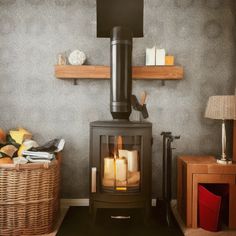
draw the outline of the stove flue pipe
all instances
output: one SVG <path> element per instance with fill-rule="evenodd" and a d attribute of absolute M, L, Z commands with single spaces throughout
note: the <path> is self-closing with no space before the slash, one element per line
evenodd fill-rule
<path fill-rule="evenodd" d="M 121 26 L 112 28 L 111 41 L 111 66 L 110 99 L 110 109 L 113 119 L 118 120 L 128 120 L 131 113 L 131 105 L 132 83 L 132 35 L 131 31 L 127 28 Z"/>

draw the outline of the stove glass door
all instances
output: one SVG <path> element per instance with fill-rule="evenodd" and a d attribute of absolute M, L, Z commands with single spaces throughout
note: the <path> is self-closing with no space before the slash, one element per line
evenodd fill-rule
<path fill-rule="evenodd" d="M 101 184 L 103 192 L 118 192 L 122 193 L 131 192 L 140 192 L 141 180 L 141 152 L 142 148 L 141 141 L 141 136 L 113 136 L 101 135 L 101 147 L 100 151 L 101 163 Z"/>

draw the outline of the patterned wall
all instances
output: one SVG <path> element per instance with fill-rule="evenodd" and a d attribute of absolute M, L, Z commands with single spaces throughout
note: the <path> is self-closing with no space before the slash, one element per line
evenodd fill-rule
<path fill-rule="evenodd" d="M 32 131 L 36 140 L 42 143 L 55 137 L 64 137 L 67 143 L 65 149 L 62 170 L 62 198 L 79 198 L 88 197 L 89 122 L 99 119 L 112 119 L 109 110 L 109 81 L 80 80 L 77 86 L 73 86 L 72 81 L 55 80 L 53 66 L 56 62 L 57 53 L 70 49 L 81 49 L 87 54 L 87 64 L 109 65 L 109 39 L 96 39 L 96 29 L 95 0 L 0 0 L 0 126 L 6 129 L 22 126 Z M 145 48 L 154 46 L 163 47 L 171 54 L 175 55 L 177 64 L 183 65 L 185 70 L 185 77 L 183 81 L 167 81 L 166 86 L 162 86 L 160 81 L 133 81 L 133 94 L 140 95 L 141 91 L 146 90 L 149 95 L 147 104 L 150 116 L 149 121 L 153 122 L 153 134 L 154 138 L 152 167 L 153 171 L 153 194 L 161 196 L 161 168 L 162 160 L 161 131 L 172 131 L 175 135 L 180 134 L 182 139 L 175 143 L 174 160 L 178 154 L 218 154 L 220 150 L 220 122 L 208 120 L 203 117 L 207 100 L 210 95 L 219 94 L 229 94 L 234 92 L 235 70 L 235 58 L 236 24 L 233 13 L 233 0 L 145 0 L 145 38 L 134 40 L 133 61 L 134 65 L 143 65 L 145 61 Z"/>

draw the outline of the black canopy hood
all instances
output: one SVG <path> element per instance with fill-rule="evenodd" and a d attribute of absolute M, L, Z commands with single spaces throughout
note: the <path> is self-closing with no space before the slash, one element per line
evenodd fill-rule
<path fill-rule="evenodd" d="M 97 37 L 105 37 L 110 38 L 112 29 L 116 26 L 120 26 L 129 29 L 132 33 L 133 37 L 143 37 L 143 11 L 144 5 L 143 0 L 97 0 Z"/>

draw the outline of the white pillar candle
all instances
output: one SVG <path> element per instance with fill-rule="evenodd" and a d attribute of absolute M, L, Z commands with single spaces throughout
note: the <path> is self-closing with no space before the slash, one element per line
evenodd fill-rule
<path fill-rule="evenodd" d="M 104 160 L 104 178 L 107 179 L 114 179 L 114 158 L 109 157 L 105 157 Z"/>
<path fill-rule="evenodd" d="M 116 180 L 119 181 L 126 181 L 127 179 L 127 160 L 124 158 L 119 158 L 115 160 L 116 164 L 115 167 L 116 165 Z"/>
<path fill-rule="evenodd" d="M 139 171 L 138 170 L 138 152 L 137 150 L 133 150 L 131 151 L 127 151 L 128 169 L 128 171 L 133 172 Z"/>
<path fill-rule="evenodd" d="M 119 150 L 119 156 L 120 158 L 123 157 L 127 159 L 128 163 L 128 171 L 132 172 L 137 171 L 138 171 L 138 151 L 136 150 L 129 151 L 127 150 Z"/>

